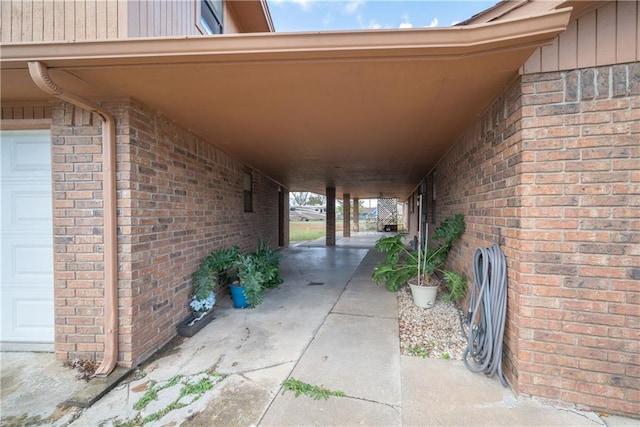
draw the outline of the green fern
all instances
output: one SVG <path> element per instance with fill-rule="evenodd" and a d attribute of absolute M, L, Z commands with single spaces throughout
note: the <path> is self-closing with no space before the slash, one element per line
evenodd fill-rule
<path fill-rule="evenodd" d="M 439 242 L 435 247 L 425 246 L 422 251 L 409 249 L 403 242 L 403 235 L 399 234 L 377 240 L 375 247 L 377 251 L 384 253 L 385 259 L 373 268 L 372 278 L 377 284 L 384 283 L 386 288 L 392 292 L 398 291 L 400 287 L 410 280 L 418 277 L 419 273 L 426 283 L 433 274 L 440 271 L 444 276 L 450 294 L 444 298 L 451 299 L 459 299 L 466 295 L 467 287 L 466 279 L 461 274 L 448 271 L 443 268 L 452 246 L 455 241 L 459 240 L 465 229 L 464 217 L 460 213 L 447 217 L 434 231 L 433 240 Z M 419 260 L 421 265 L 417 265 Z"/>
<path fill-rule="evenodd" d="M 441 270 L 445 280 L 445 285 L 449 293 L 443 297 L 444 301 L 448 302 L 452 300 L 457 300 L 463 298 L 466 294 L 468 285 L 465 276 L 459 273 L 451 271 L 445 270 Z"/>

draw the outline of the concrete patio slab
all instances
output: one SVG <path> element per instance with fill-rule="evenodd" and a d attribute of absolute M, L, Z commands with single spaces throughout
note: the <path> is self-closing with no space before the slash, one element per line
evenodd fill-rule
<path fill-rule="evenodd" d="M 366 267 L 377 254 L 369 253 L 356 273 L 293 371 L 291 377 L 314 386 L 321 386 L 330 390 L 344 392 L 344 397 L 331 397 L 326 401 L 316 401 L 307 396 L 293 397 L 292 391 L 277 396 L 261 423 L 261 425 L 401 425 L 401 403 L 398 325 L 397 320 L 397 301 L 395 295 L 376 288 L 369 278 L 371 269 Z"/>
<path fill-rule="evenodd" d="M 59 427 L 111 426 L 159 413 L 176 401 L 191 403 L 148 422 L 145 426 L 276 425 L 382 425 L 389 426 L 440 425 L 560 425 L 629 427 L 638 425 L 638 421 L 620 417 L 601 417 L 594 413 L 559 408 L 526 398 L 517 398 L 497 381 L 469 371 L 459 362 L 400 356 L 396 296 L 370 281 L 371 270 L 380 254 L 345 245 L 331 248 L 289 248 L 283 252 L 282 272 L 285 282 L 277 289 L 269 290 L 263 304 L 252 310 L 233 309 L 229 296 L 219 298 L 214 320 L 192 338 L 178 338 L 87 409 L 64 407 L 64 401 L 87 385 L 51 354 L 1 354 L 2 372 L 2 425 L 7 427 L 44 424 Z M 346 395 L 317 401 L 305 396 L 295 397 L 292 392 L 282 393 L 282 383 L 290 377 L 341 392 Z M 196 398 L 192 396 L 179 401 L 181 387 L 205 377 L 212 379 L 213 387 Z M 151 387 L 165 387 L 143 412 L 133 407 Z M 170 382 L 178 374 L 179 381 Z"/>
<path fill-rule="evenodd" d="M 296 398 L 293 393 L 288 392 L 284 395 L 279 395 L 261 422 L 261 426 L 366 426 L 401 426 L 400 408 L 387 405 L 382 403 L 363 400 L 350 397 L 331 397 L 327 400 L 316 401 L 304 396 Z"/>
<path fill-rule="evenodd" d="M 397 314 L 398 310 L 397 303 L 397 297 L 393 294 L 389 293 L 383 286 L 378 286 L 374 284 L 368 279 L 364 279 L 354 278 L 344 292 L 333 310 L 334 313 L 345 313 L 364 316 L 371 316 L 397 319 Z"/>
<path fill-rule="evenodd" d="M 559 408 L 543 404 L 532 399 L 522 398 L 518 399 L 511 390 L 502 386 L 497 378 L 489 378 L 481 374 L 472 373 L 459 361 L 452 361 L 401 356 L 402 376 L 403 416 L 402 424 L 406 426 L 565 426 L 592 426 L 603 425 L 603 421 L 593 413 Z"/>
<path fill-rule="evenodd" d="M 400 406 L 400 381 L 397 322 L 395 319 L 389 319 L 337 314 L 331 314 L 322 327 L 294 370 L 292 376 L 299 380 L 315 385 L 321 385 L 332 390 L 343 391 L 345 395 L 393 406 Z"/>
<path fill-rule="evenodd" d="M 39 422 L 48 422 L 52 416 L 65 418 L 66 409 L 57 406 L 86 387 L 86 382 L 75 379 L 77 372 L 62 366 L 62 362 L 55 359 L 51 353 L 43 353 L 1 352 L 0 357 L 0 380 L 2 425 L 22 425 Z"/>

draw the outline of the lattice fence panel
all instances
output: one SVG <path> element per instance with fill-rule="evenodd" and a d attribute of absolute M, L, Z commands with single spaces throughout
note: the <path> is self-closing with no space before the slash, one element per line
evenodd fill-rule
<path fill-rule="evenodd" d="M 377 227 L 378 231 L 397 231 L 398 222 L 397 199 L 395 198 L 379 198 L 377 202 Z"/>

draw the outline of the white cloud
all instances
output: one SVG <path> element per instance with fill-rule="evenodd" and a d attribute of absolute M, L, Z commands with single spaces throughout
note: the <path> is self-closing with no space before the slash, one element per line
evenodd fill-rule
<path fill-rule="evenodd" d="M 439 22 L 438 18 L 434 18 L 427 27 L 433 28 L 431 27 L 437 27 Z"/>
<path fill-rule="evenodd" d="M 402 15 L 403 22 L 399 25 L 399 28 L 412 28 L 413 26 L 414 25 L 410 22 L 409 21 L 409 17 L 406 13 Z"/>
<path fill-rule="evenodd" d="M 372 30 L 384 28 L 383 27 L 383 26 L 376 21 L 377 20 L 371 19 L 366 25 L 365 23 L 362 14 L 358 14 L 356 17 L 356 21 L 358 22 L 360 28 L 362 29 L 366 28 L 367 29 L 374 29 Z"/>
<path fill-rule="evenodd" d="M 345 6 L 344 11 L 348 14 L 352 14 L 356 12 L 356 11 L 360 6 L 364 4 L 364 0 L 350 0 Z"/>
<path fill-rule="evenodd" d="M 328 26 L 333 20 L 331 13 L 327 13 L 324 17 L 322 21 L 322 22 L 324 26 Z"/>

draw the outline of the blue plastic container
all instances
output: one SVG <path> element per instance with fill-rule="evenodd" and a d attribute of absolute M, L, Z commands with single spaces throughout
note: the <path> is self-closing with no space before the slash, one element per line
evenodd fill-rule
<path fill-rule="evenodd" d="M 229 285 L 231 293 L 233 303 L 236 308 L 245 308 L 249 307 L 244 290 L 245 289 L 243 286 L 239 286 Z"/>

